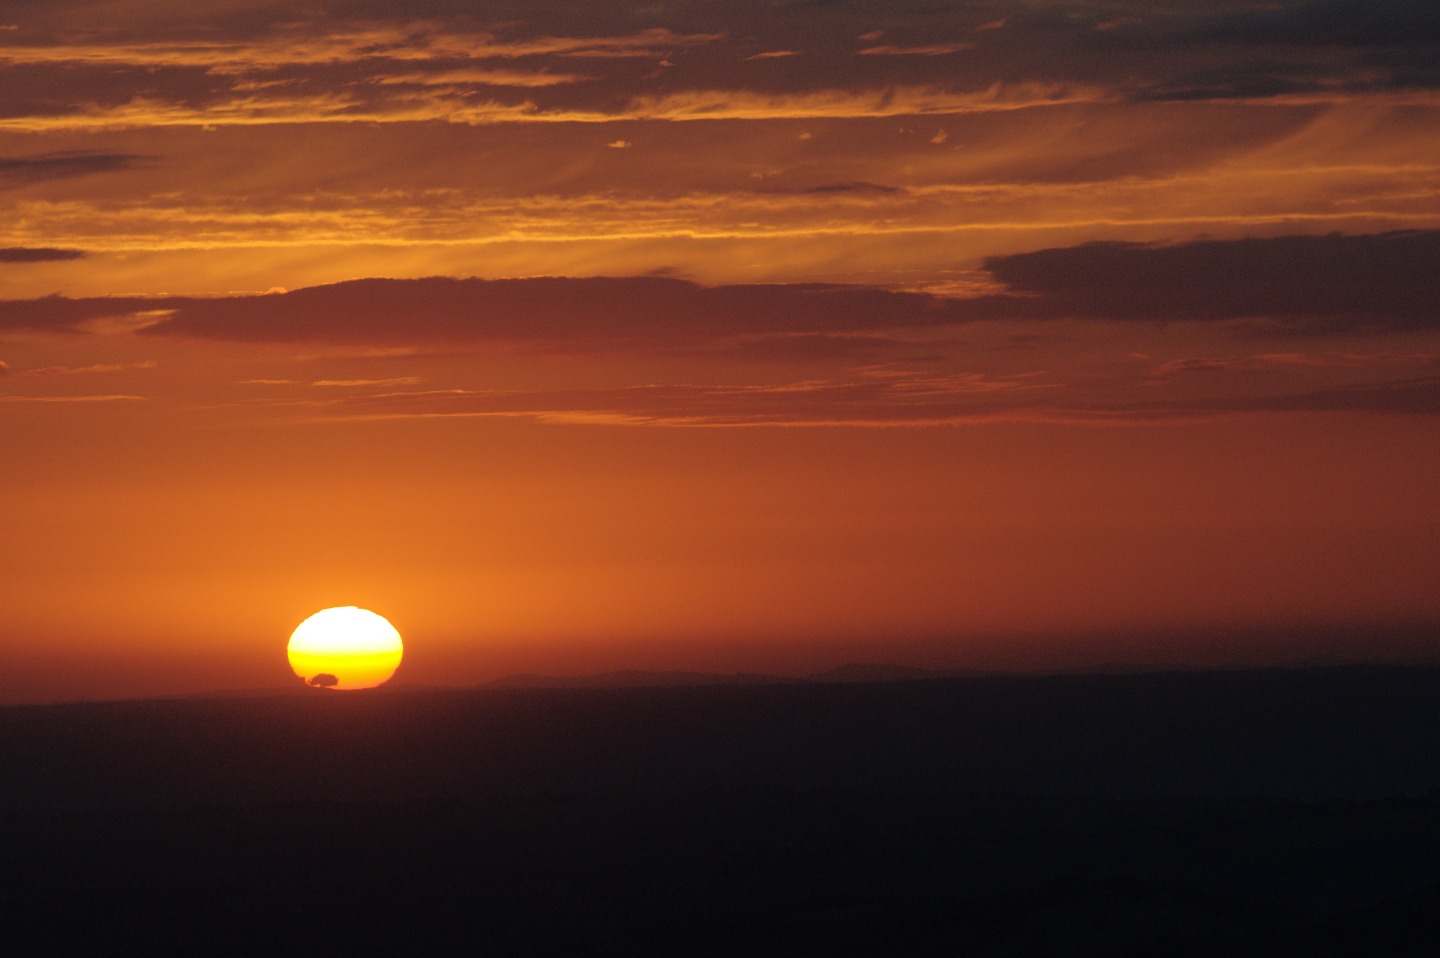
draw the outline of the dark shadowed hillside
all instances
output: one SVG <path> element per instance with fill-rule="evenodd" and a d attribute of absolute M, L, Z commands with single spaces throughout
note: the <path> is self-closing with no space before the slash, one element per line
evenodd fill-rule
<path fill-rule="evenodd" d="M 397 954 L 562 953 L 608 946 L 652 954 L 971 954 L 975 955 L 1364 954 L 1363 942 L 1386 942 L 1385 955 L 1435 940 L 1440 861 L 1440 669 L 1357 669 L 627 689 L 430 691 L 21 707 L 1 710 L 0 903 L 7 937 L 29 953 Z"/>

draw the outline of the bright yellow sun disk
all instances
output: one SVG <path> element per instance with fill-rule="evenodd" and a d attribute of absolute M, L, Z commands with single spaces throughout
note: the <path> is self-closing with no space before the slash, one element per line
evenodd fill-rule
<path fill-rule="evenodd" d="M 309 684 L 340 689 L 359 689 L 377 686 L 388 680 L 399 666 L 403 653 L 403 645 L 398 631 L 383 617 L 368 610 L 349 606 L 325 609 L 309 617 L 296 628 L 289 639 L 288 656 L 292 670 Z"/>

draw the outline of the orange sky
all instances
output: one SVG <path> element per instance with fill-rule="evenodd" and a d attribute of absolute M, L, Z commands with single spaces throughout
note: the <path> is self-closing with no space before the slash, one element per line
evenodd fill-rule
<path fill-rule="evenodd" d="M 860 660 L 990 668 L 1405 658 L 1423 654 L 1440 614 L 1440 429 L 1440 15 L 1426 2 L 851 3 L 486 4 L 345 0 L 299 15 L 292 4 L 237 0 L 184 10 L 150 0 L 20 0 L 0 12 L 0 649 L 0 702 L 281 685 L 289 630 L 317 608 L 355 603 L 390 616 L 407 640 L 404 681 L 463 685 L 518 671 L 571 673 L 635 667 L 796 672 Z"/>

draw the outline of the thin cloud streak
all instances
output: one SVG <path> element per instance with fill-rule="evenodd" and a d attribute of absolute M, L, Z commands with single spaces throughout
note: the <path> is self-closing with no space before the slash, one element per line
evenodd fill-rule
<path fill-rule="evenodd" d="M 142 401 L 148 397 L 124 394 L 56 396 L 29 396 L 13 395 L 0 395 L 0 403 L 49 404 L 77 404 Z"/>
<path fill-rule="evenodd" d="M 808 381 L 764 386 L 645 385 L 624 388 L 543 392 L 451 389 L 379 394 L 320 403 L 288 403 L 283 407 L 293 412 L 312 407 L 306 421 L 471 418 L 526 418 L 549 423 L 645 427 L 737 428 L 905 428 L 1012 423 L 1042 423 L 1087 426 L 1140 426 L 1238 416 L 1298 414 L 1440 415 L 1440 376 L 1248 396 L 1173 400 L 1096 402 L 1060 383 L 1040 381 L 1031 376 L 996 378 L 979 375 L 941 376 L 918 374 L 895 380 Z"/>
<path fill-rule="evenodd" d="M 711 43 L 721 38 L 720 34 L 681 35 L 660 27 L 633 34 L 604 37 L 542 37 L 507 41 L 490 32 L 452 32 L 433 24 L 417 23 L 320 33 L 297 29 L 256 40 L 29 44 L 0 45 L 0 62 L 15 65 L 45 64 L 127 66 L 151 68 L 202 67 L 221 74 L 269 70 L 286 66 L 389 61 L 513 59 L 541 55 L 606 58 L 623 57 L 660 57 L 678 49 Z"/>
<path fill-rule="evenodd" d="M 1113 102 L 1115 94 L 1102 88 L 1034 82 L 1010 85 L 996 83 L 981 89 L 957 92 L 936 87 L 902 87 L 879 90 L 828 90 L 791 94 L 768 94 L 745 90 L 702 90 L 636 97 L 610 111 L 543 105 L 535 101 L 478 100 L 443 88 L 392 94 L 374 101 L 347 89 L 307 94 L 284 91 L 247 91 L 200 107 L 142 96 L 114 106 L 81 105 L 72 112 L 0 117 L 0 132 L 28 133 L 178 127 L 264 126 L 277 124 L 394 123 L 436 122 L 470 126 L 518 123 L 714 122 L 718 121 L 860 119 L 918 116 L 959 116 Z"/>
<path fill-rule="evenodd" d="M 858 50 L 858 55 L 883 56 L 942 56 L 973 49 L 975 45 L 971 43 L 948 43 L 911 46 L 879 45 Z"/>

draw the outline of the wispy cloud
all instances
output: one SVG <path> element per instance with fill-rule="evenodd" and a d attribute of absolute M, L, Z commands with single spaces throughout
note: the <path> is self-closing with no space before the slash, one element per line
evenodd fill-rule
<path fill-rule="evenodd" d="M 67 376 L 101 374 L 135 370 L 146 370 L 155 368 L 157 363 L 149 360 L 132 363 L 100 363 L 83 366 L 54 366 L 40 367 L 24 370 L 22 375 L 33 376 Z"/>
<path fill-rule="evenodd" d="M 865 48 L 858 51 L 858 55 L 881 56 L 941 56 L 963 51 L 973 49 L 974 43 L 943 43 L 910 46 L 886 45 L 879 45 Z"/>
<path fill-rule="evenodd" d="M 341 388 L 364 388 L 387 387 L 417 384 L 421 381 L 419 377 L 408 376 L 401 377 L 374 379 L 349 379 L 341 380 L 325 379 L 312 381 L 311 385 L 316 387 Z"/>
<path fill-rule="evenodd" d="M 477 67 L 437 70 L 429 72 L 413 72 L 381 74 L 374 77 L 373 82 L 383 85 L 452 86 L 489 86 L 531 88 L 543 88 L 583 82 L 594 78 L 583 74 Z"/>
<path fill-rule="evenodd" d="M 324 416 L 372 418 L 523 417 L 550 422 L 645 426 L 895 426 L 948 423 L 996 414 L 991 407 L 996 396 L 1042 391 L 1052 387 L 1029 376 L 993 377 L 978 374 L 946 375 L 915 373 L 892 377 L 871 377 L 863 374 L 852 380 L 810 380 L 768 384 L 722 385 L 681 384 L 564 391 L 482 391 L 461 389 L 382 393 L 324 405 Z"/>
<path fill-rule="evenodd" d="M 993 423 L 1047 423 L 1086 426 L 1127 426 L 1239 416 L 1308 414 L 1440 415 L 1440 377 L 1348 384 L 1318 388 L 1279 388 L 1252 395 L 1120 400 L 1098 400 L 1066 384 L 1033 374 L 1007 377 L 907 372 L 891 377 L 868 375 L 862 370 L 853 378 L 738 385 L 673 384 L 549 391 L 449 389 L 385 392 L 309 402 L 288 401 L 276 407 L 287 415 L 320 420 L 345 419 L 526 418 L 548 423 L 640 427 L 703 428 L 920 428 Z"/>
<path fill-rule="evenodd" d="M 415 23 L 323 31 L 304 24 L 257 39 L 205 39 L 139 42 L 107 42 L 103 36 L 58 43 L 12 43 L 0 46 L 0 63 L 129 66 L 152 68 L 175 67 L 202 67 L 217 73 L 251 72 L 287 66 L 389 61 L 408 62 L 503 59 L 551 55 L 580 58 L 658 57 L 683 48 L 707 44 L 721 38 L 719 34 L 678 34 L 662 27 L 625 35 L 590 37 L 541 36 L 511 40 L 490 32 L 458 32 L 436 23 Z"/>
<path fill-rule="evenodd" d="M 143 401 L 146 397 L 136 395 L 118 394 L 101 395 L 38 396 L 14 395 L 0 395 L 0 403 L 67 404 L 101 403 L 116 402 Z"/>
<path fill-rule="evenodd" d="M 999 113 L 1113 100 L 1116 94 L 1103 88 L 1049 83 L 993 84 L 980 89 L 955 91 L 937 87 L 901 87 L 872 90 L 826 90 L 789 94 L 770 94 L 742 89 L 689 91 L 636 97 L 604 110 L 526 100 L 479 99 L 454 90 L 455 83 L 414 88 L 382 81 L 368 88 L 347 87 L 321 92 L 296 92 L 287 87 L 248 89 L 199 105 L 141 95 L 116 105 L 78 104 L 70 111 L 0 116 L 0 131 L 23 132 L 178 127 L 258 126 L 276 124 L 391 123 L 436 122 L 464 125 L 515 123 L 608 123 L 646 121 L 698 122 L 795 119 L 850 119 Z M 394 91 L 377 96 L 376 90 Z"/>

